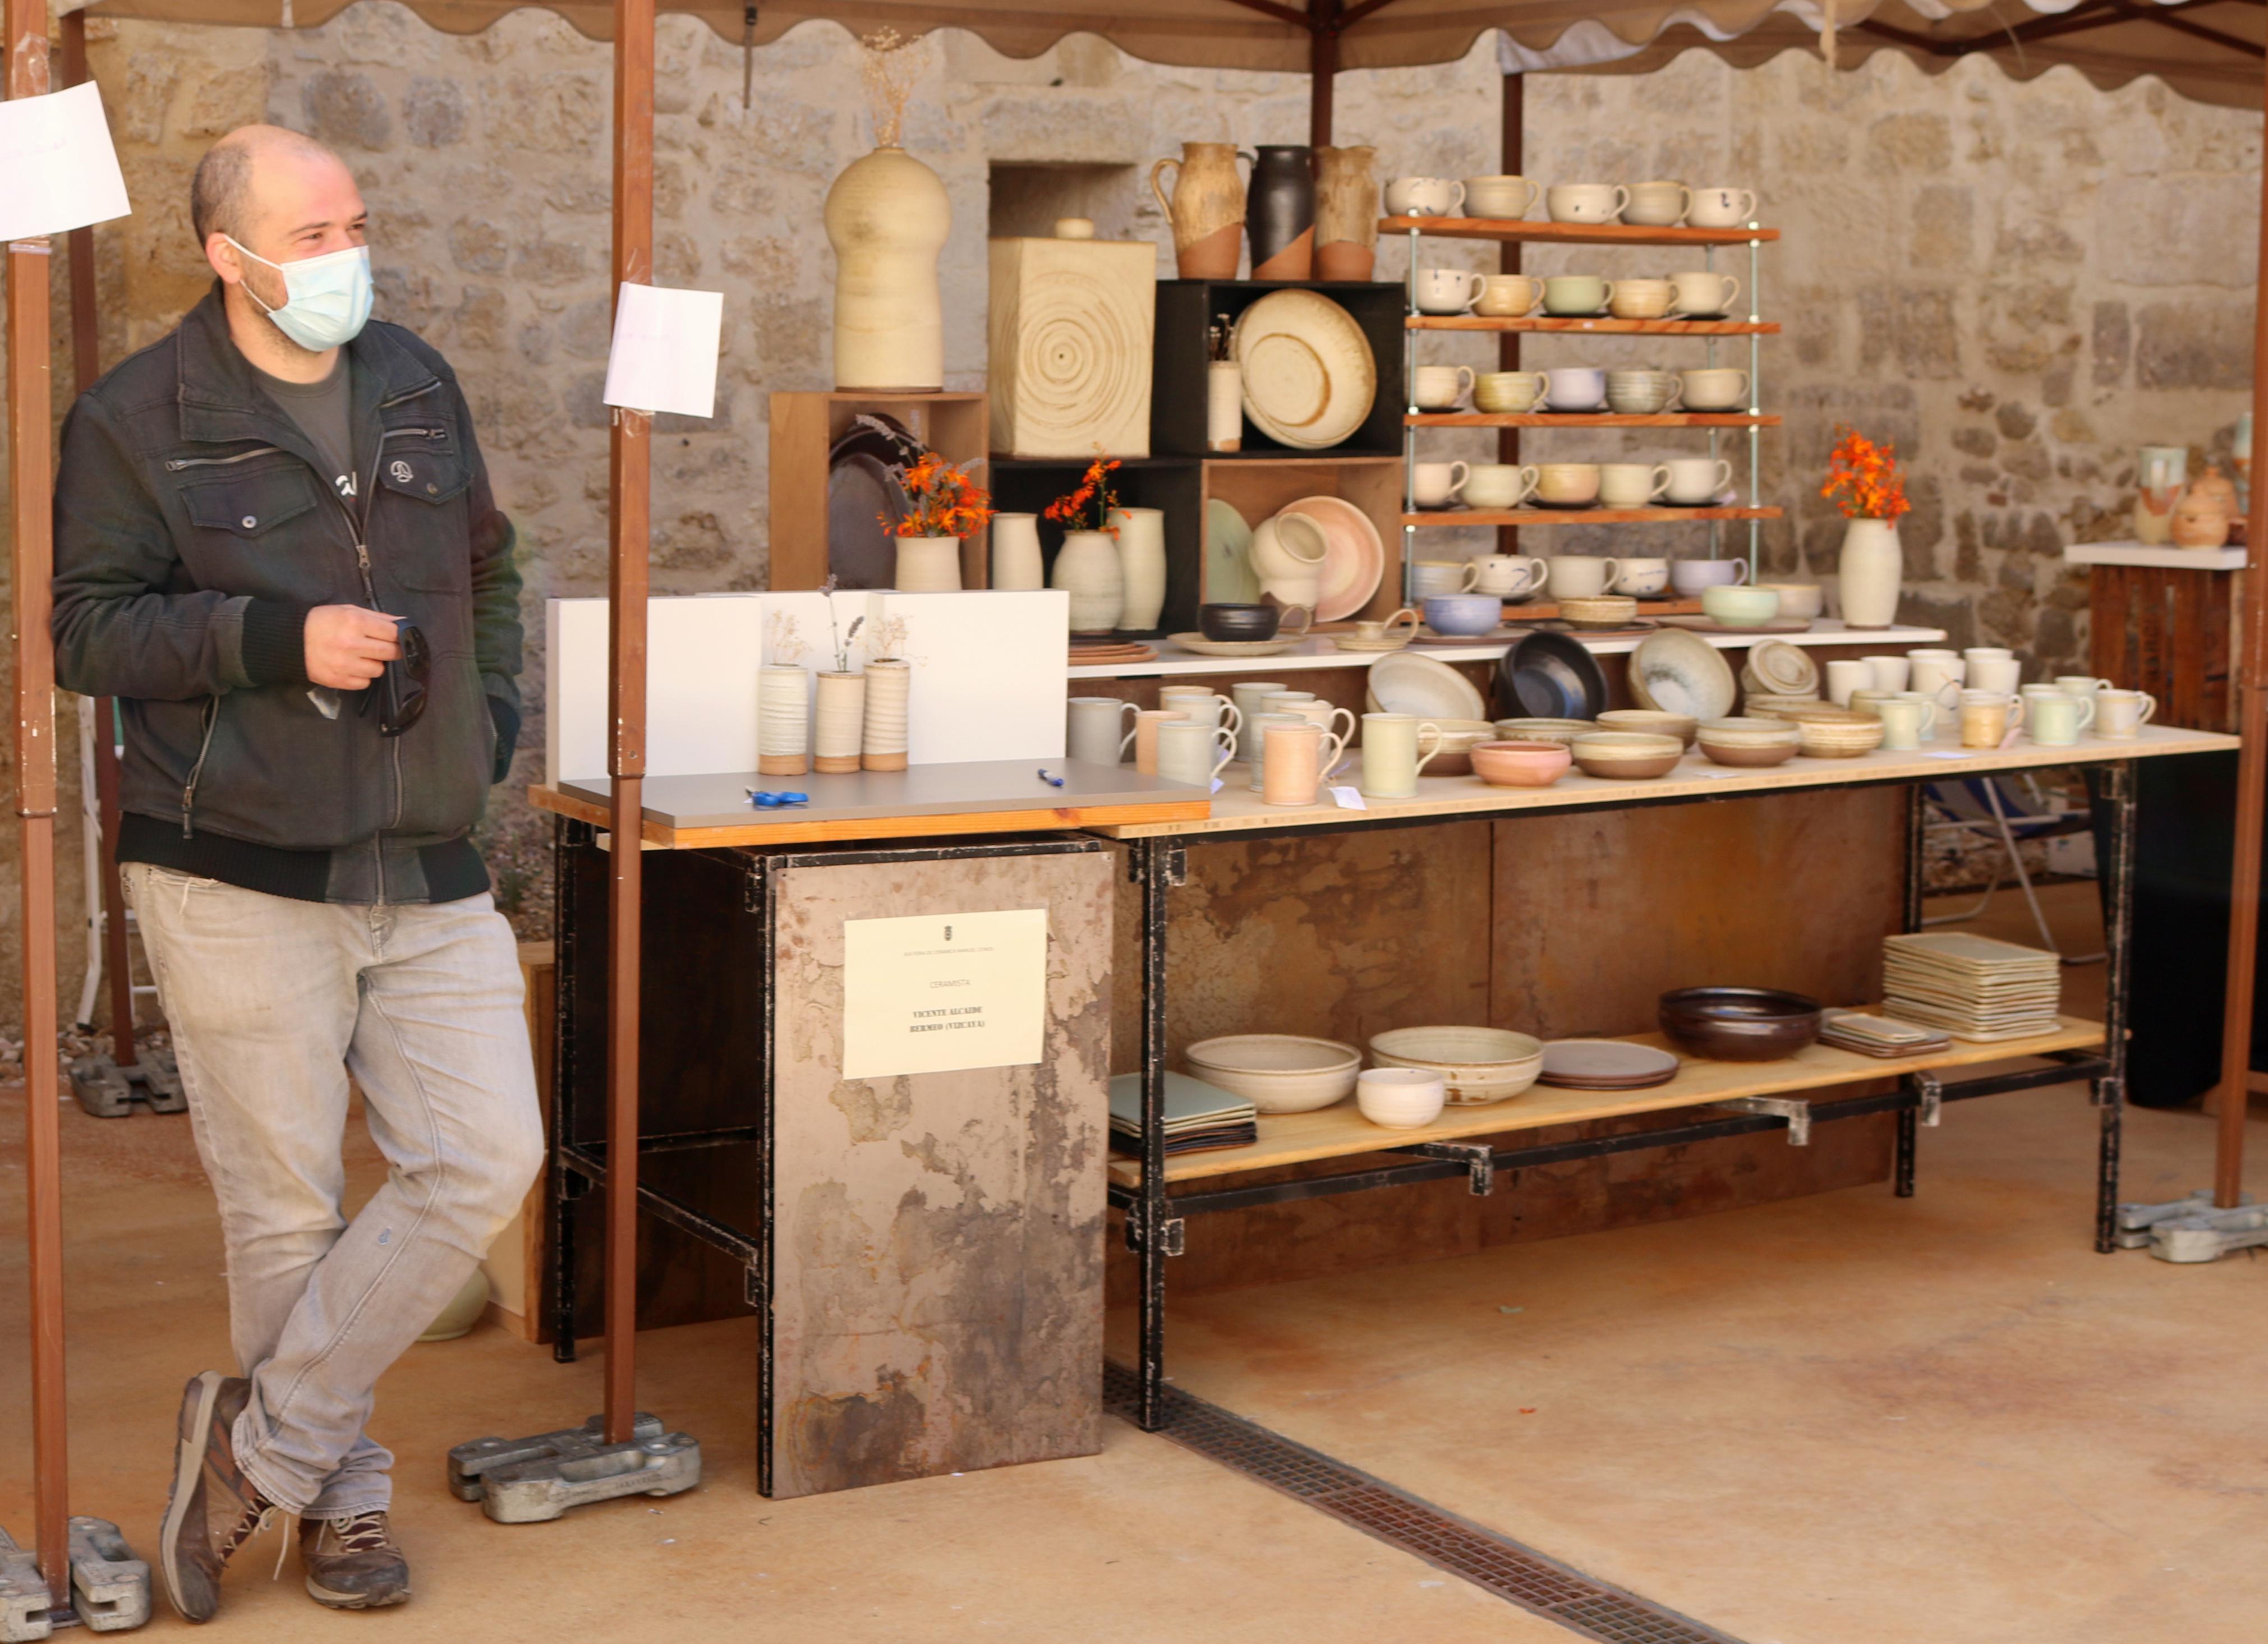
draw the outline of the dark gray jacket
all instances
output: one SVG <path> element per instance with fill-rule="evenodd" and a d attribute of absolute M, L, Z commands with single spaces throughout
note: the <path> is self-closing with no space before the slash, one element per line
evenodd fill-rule
<path fill-rule="evenodd" d="M 229 335 L 218 284 L 172 335 L 122 363 L 78 401 L 65 424 L 56 492 L 54 631 L 58 683 L 77 692 L 120 697 L 127 737 L 122 790 L 128 859 L 154 860 L 306 900 L 444 901 L 486 888 L 486 874 L 467 838 L 517 734 L 522 635 L 512 527 L 495 505 L 465 399 L 446 362 L 406 328 L 372 321 L 350 346 L 359 497 L 342 500 L 324 480 L 315 449 L 284 409 L 263 394 Z M 327 719 L 309 696 L 301 631 L 311 607 L 371 603 L 421 628 L 433 653 L 426 711 L 403 736 L 383 739 L 362 692 L 342 694 L 343 711 Z"/>

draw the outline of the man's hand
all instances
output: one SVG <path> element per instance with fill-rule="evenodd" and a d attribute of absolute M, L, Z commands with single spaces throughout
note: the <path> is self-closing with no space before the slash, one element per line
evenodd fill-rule
<path fill-rule="evenodd" d="M 362 690 L 382 675 L 384 664 L 401 657 L 396 624 L 400 619 L 357 606 L 331 604 L 309 610 L 304 628 L 306 672 L 313 684 L 343 690 Z"/>

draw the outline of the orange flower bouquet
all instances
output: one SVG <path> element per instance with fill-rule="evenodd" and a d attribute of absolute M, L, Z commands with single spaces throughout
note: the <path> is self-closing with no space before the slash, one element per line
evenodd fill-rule
<path fill-rule="evenodd" d="M 1838 439 L 1830 454 L 1830 472 L 1819 494 L 1835 502 L 1845 518 L 1894 521 L 1911 509 L 1905 493 L 1904 474 L 1896 461 L 1895 443 L 1876 444 L 1846 424 L 1837 426 Z"/>
<path fill-rule="evenodd" d="M 990 492 L 973 483 L 965 468 L 947 463 L 936 452 L 924 452 L 914 464 L 902 471 L 901 483 L 910 504 L 908 512 L 894 527 L 900 537 L 966 538 L 983 529 L 994 514 Z"/>
<path fill-rule="evenodd" d="M 1117 498 L 1110 485 L 1109 476 L 1122 466 L 1118 459 L 1097 456 L 1089 465 L 1077 488 L 1049 504 L 1044 511 L 1045 517 L 1070 530 L 1091 530 L 1116 535 L 1116 527 L 1110 523 L 1110 514 L 1117 505 Z"/>

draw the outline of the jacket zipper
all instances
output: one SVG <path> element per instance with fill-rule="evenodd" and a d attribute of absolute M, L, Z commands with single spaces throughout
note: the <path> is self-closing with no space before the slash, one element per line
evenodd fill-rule
<path fill-rule="evenodd" d="M 192 815 L 195 795 L 217 726 L 221 697 L 215 696 L 209 698 L 204 718 L 204 726 L 198 756 L 185 783 L 182 797 L 182 829 L 184 839 L 193 838 Z"/>
<path fill-rule="evenodd" d="M 187 468 L 209 466 L 229 466 L 264 455 L 284 454 L 278 446 L 266 446 L 226 457 L 177 459 L 166 461 L 164 467 L 168 472 L 176 472 Z"/>

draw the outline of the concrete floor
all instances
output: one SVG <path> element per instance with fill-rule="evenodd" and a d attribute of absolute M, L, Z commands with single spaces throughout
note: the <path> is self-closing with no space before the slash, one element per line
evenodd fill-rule
<path fill-rule="evenodd" d="M 2268 1620 L 2268 1407 L 2257 1395 L 2268 1347 L 2268 1265 L 2242 1258 L 2195 1270 L 2089 1249 L 2094 1117 L 2075 1090 L 1957 1105 L 1924 1141 L 1918 1198 L 1870 1189 L 1420 1265 L 1190 1299 L 1174 1312 L 1173 1369 L 1189 1390 L 1753 1644 L 2257 1644 Z M 752 1328 L 738 1322 L 652 1333 L 641 1339 L 644 1401 L 703 1439 L 710 1482 L 683 1498 L 607 1505 L 548 1526 L 495 1527 L 442 1488 L 441 1453 L 459 1439 L 574 1420 L 597 1405 L 597 1360 L 567 1368 L 497 1331 L 413 1350 L 384 1383 L 376 1431 L 400 1456 L 396 1528 L 417 1569 L 417 1601 L 382 1619 L 320 1612 L 262 1543 L 232 1575 L 220 1626 L 241 1639 L 519 1637 L 1103 1640 L 1563 1640 L 1572 1635 L 1116 1420 L 1098 1457 L 774 1504 L 753 1493 Z M 146 1553 L 166 1489 L 167 1435 L 180 1381 L 226 1355 L 217 1235 L 184 1120 L 93 1121 L 66 1107 L 76 1508 L 115 1517 Z M 0 1250 L 0 1525 L 29 1528 L 20 1240 Z M 2193 1114 L 2130 1115 L 2127 1197 L 2168 1196 L 2206 1179 L 2211 1131 Z M 0 1227 L 21 1227 L 20 1097 L 0 1108 Z M 2099 987 L 2100 969 L 2068 972 L 2074 1009 Z M 2058 920 L 2084 925 L 2084 898 L 2063 894 Z"/>

